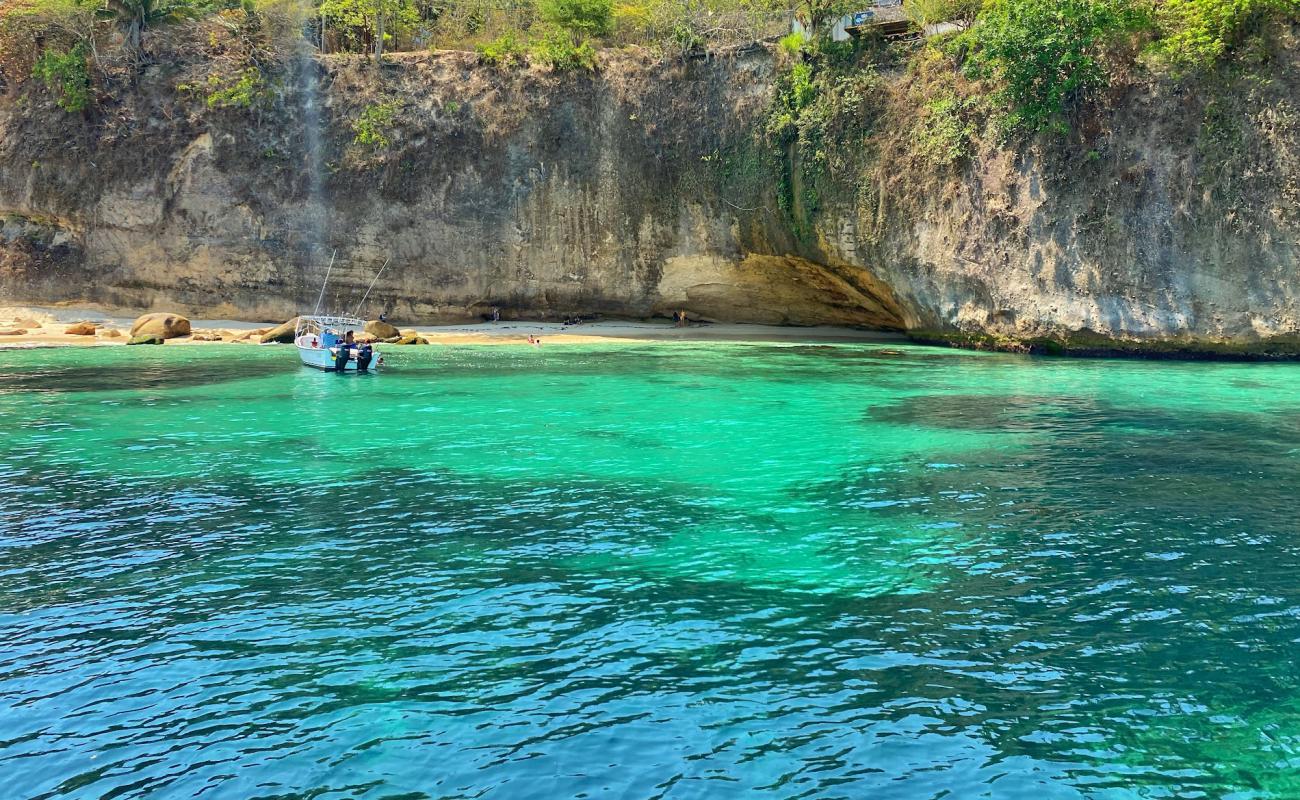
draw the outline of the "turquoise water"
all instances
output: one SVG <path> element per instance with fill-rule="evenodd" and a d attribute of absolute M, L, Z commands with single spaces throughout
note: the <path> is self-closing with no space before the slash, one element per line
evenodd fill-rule
<path fill-rule="evenodd" d="M 0 798 L 846 798 L 1300 798 L 1300 539 L 1294 502 L 1300 479 L 1300 366 L 1045 360 L 879 345 L 627 345 L 422 348 L 395 350 L 386 375 L 341 377 L 301 369 L 288 347 L 103 348 L 0 353 Z"/>

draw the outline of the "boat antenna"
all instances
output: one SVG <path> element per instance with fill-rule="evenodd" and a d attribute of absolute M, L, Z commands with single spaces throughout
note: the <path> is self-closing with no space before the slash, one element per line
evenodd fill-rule
<path fill-rule="evenodd" d="M 332 254 L 327 273 L 321 289 L 313 316 L 318 314 L 332 268 L 337 253 L 337 249 L 335 249 Z"/>
<path fill-rule="evenodd" d="M 381 268 L 372 280 L 365 293 L 353 313 L 354 318 L 359 313 L 360 309 L 364 303 L 373 287 L 386 268 L 387 265 L 391 259 L 390 257 L 386 258 Z"/>

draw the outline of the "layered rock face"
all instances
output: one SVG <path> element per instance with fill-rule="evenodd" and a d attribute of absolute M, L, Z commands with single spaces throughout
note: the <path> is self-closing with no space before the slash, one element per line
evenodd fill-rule
<path fill-rule="evenodd" d="M 282 320 L 314 305 L 332 255 L 335 262 L 323 305 L 352 311 L 381 265 L 388 262 L 363 311 L 413 323 L 474 319 L 496 305 L 507 319 L 593 313 L 642 317 L 682 308 L 713 319 L 801 325 L 830 324 L 901 330 L 935 340 L 1150 352 L 1290 352 L 1300 350 L 1300 58 L 1273 66 L 1273 83 L 1224 107 L 1157 85 L 1132 87 L 1106 111 L 1105 133 L 1048 148 L 1032 143 L 1005 150 L 987 145 L 954 170 L 934 172 L 868 164 L 862 136 L 826 146 L 865 154 L 846 159 L 859 169 L 809 178 L 763 148 L 776 65 L 768 49 L 756 48 L 711 58 L 668 63 L 628 54 L 608 54 L 596 75 L 494 70 L 461 53 L 400 55 L 381 68 L 348 56 L 286 63 L 271 81 L 273 99 L 254 108 L 212 109 L 189 88 L 211 67 L 203 61 L 164 57 L 90 116 L 66 115 L 37 87 L 12 88 L 0 108 L 0 297 L 11 303 L 83 302 L 122 310 L 170 309 L 205 317 Z M 380 147 L 358 145 L 354 128 L 365 110 L 383 103 L 393 110 Z M 821 202 L 807 214 L 778 201 L 777 183 L 816 179 Z M 315 90 L 323 107 L 319 137 L 305 130 L 307 94 Z M 1206 137 L 1207 119 L 1231 128 L 1220 138 Z"/>

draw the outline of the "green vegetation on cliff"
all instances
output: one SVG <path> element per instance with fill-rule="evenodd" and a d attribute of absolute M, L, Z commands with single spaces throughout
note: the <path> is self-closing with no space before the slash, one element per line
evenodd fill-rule
<path fill-rule="evenodd" d="M 16 0 L 0 12 L 0 71 L 9 81 L 40 80 L 63 109 L 79 113 L 91 105 L 102 74 L 148 61 L 146 32 L 171 24 L 208 18 L 217 24 L 209 36 L 214 56 L 226 56 L 210 99 L 215 106 L 251 105 L 261 88 L 250 69 L 260 70 L 304 38 L 326 51 L 379 53 L 438 47 L 477 49 L 483 61 L 503 69 L 519 68 L 530 62 L 557 70 L 596 69 L 600 46 L 641 46 L 669 56 L 700 48 L 781 36 L 793 17 L 817 35 L 810 41 L 795 33 L 781 39 L 790 86 L 815 84 L 812 74 L 831 69 L 842 77 L 867 61 L 925 63 L 938 51 L 966 79 L 962 98 L 951 84 L 920 100 L 918 112 L 935 123 L 918 146 L 939 160 L 954 161 L 963 151 L 955 110 L 986 107 L 1003 133 L 1068 130 L 1071 116 L 1120 78 L 1139 70 L 1183 75 L 1210 72 L 1226 62 L 1247 65 L 1267 60 L 1277 31 L 1300 20 L 1300 0 L 982 0 L 909 0 L 904 7 L 918 29 L 932 33 L 921 44 L 831 43 L 823 38 L 831 22 L 852 5 L 844 0 L 459 0 L 447 4 L 424 0 L 108 0 Z M 792 122 L 817 105 L 806 98 L 785 99 L 773 125 L 787 145 Z M 229 63 L 233 51 L 219 40 L 234 35 L 245 63 Z M 944 23 L 959 32 L 935 35 Z"/>
<path fill-rule="evenodd" d="M 42 81 L 55 93 L 58 106 L 68 112 L 78 112 L 84 110 L 90 99 L 90 76 L 88 70 L 84 43 L 77 43 L 64 53 L 47 47 L 33 64 L 32 76 Z"/>
<path fill-rule="evenodd" d="M 1039 130 L 1063 124 L 1062 118 L 1068 102 L 1108 83 L 1105 59 L 1122 44 L 1125 37 L 1150 25 L 1145 5 L 1126 0 L 989 0 L 977 18 L 977 23 L 957 43 L 970 49 L 965 69 L 972 77 L 990 79 L 997 85 L 996 96 L 1010 111 L 1005 121 L 1009 127 Z"/>

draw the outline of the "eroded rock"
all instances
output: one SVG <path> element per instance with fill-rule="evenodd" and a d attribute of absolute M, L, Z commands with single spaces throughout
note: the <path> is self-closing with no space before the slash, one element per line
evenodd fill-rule
<path fill-rule="evenodd" d="M 185 317 L 176 313 L 160 312 L 144 315 L 136 319 L 130 330 L 131 336 L 136 338 L 154 336 L 164 339 L 175 338 L 190 335 L 191 331 L 190 321 Z"/>
<path fill-rule="evenodd" d="M 386 339 L 402 335 L 398 328 L 384 321 L 378 320 L 370 320 L 365 323 L 364 332 L 378 339 Z"/>
<path fill-rule="evenodd" d="M 95 335 L 99 325 L 93 323 L 84 321 L 75 323 L 65 328 L 64 333 L 70 335 L 87 336 L 91 336 Z"/>
<path fill-rule="evenodd" d="M 294 338 L 299 319 L 295 317 L 269 330 L 260 337 L 260 342 L 292 343 Z"/>

